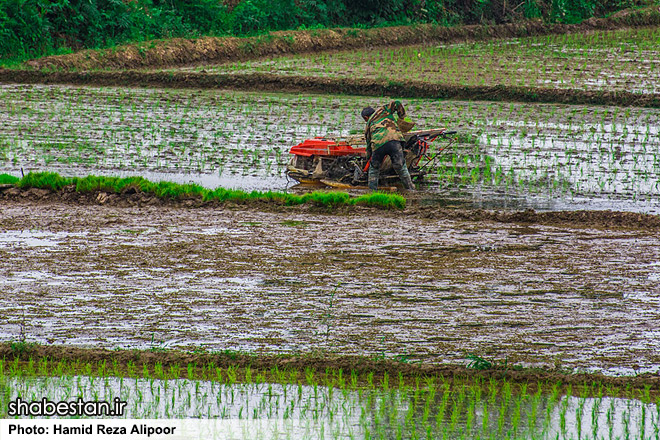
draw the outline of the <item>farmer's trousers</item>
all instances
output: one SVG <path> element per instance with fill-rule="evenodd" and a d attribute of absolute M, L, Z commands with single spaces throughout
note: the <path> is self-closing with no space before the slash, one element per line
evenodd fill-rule
<path fill-rule="evenodd" d="M 378 187 L 378 183 L 380 172 L 380 168 L 385 156 L 389 156 L 392 162 L 393 167 L 399 176 L 402 182 L 407 189 L 414 189 L 410 175 L 406 165 L 401 141 L 392 140 L 384 144 L 373 152 L 371 158 L 371 163 L 369 168 L 368 181 L 369 188 L 375 191 Z"/>

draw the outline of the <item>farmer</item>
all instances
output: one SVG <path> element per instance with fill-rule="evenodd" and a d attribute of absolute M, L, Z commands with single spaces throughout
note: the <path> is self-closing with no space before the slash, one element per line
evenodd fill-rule
<path fill-rule="evenodd" d="M 404 137 L 394 116 L 395 112 L 401 120 L 405 115 L 405 110 L 401 102 L 397 100 L 375 110 L 371 107 L 365 107 L 360 114 L 366 123 L 365 131 L 367 158 L 370 162 L 368 174 L 368 185 L 371 190 L 377 190 L 381 164 L 385 156 L 389 156 L 392 162 L 393 167 L 399 176 L 406 190 L 415 190 L 414 186 L 405 162 L 403 146 Z"/>

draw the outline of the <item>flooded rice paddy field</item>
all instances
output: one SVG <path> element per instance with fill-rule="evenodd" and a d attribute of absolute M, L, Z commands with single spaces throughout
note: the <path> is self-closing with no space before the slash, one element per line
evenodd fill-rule
<path fill-rule="evenodd" d="M 436 363 L 464 364 L 467 353 L 519 365 L 563 368 L 621 374 L 658 371 L 660 367 L 660 237 L 651 230 L 615 230 L 468 221 L 433 220 L 397 213 L 386 213 L 365 209 L 341 216 L 299 211 L 272 213 L 231 209 L 189 209 L 161 207 L 125 208 L 21 201 L 4 203 L 0 217 L 0 307 L 3 317 L 0 340 L 16 340 L 22 337 L 45 344 L 104 347 L 239 350 L 260 353 L 341 353 Z"/>
<path fill-rule="evenodd" d="M 358 112 L 366 105 L 377 105 L 390 98 L 250 93 L 241 92 L 16 85 L 0 85 L 0 171 L 20 176 L 20 170 L 57 171 L 64 175 L 141 175 L 154 180 L 193 181 L 211 187 L 220 186 L 263 190 L 287 188 L 284 173 L 290 147 L 310 137 L 361 133 L 364 127 Z M 569 209 L 609 209 L 659 213 L 660 172 L 659 109 L 448 101 L 409 99 L 403 101 L 418 128 L 445 127 L 459 132 L 458 141 L 443 151 L 437 167 L 431 171 L 425 193 L 471 201 L 481 206 L 506 208 Z M 435 151 L 447 145 L 437 142 Z"/>
<path fill-rule="evenodd" d="M 660 93 L 660 51 L 660 27 L 595 31 L 576 34 L 550 35 L 463 43 L 419 45 L 401 47 L 314 53 L 243 62 L 227 63 L 216 66 L 198 66 L 193 69 L 221 73 L 244 73 L 263 72 L 284 75 L 343 78 L 363 78 L 400 82 L 412 81 L 467 86 L 501 85 L 596 91 L 624 91 L 643 94 Z"/>
<path fill-rule="evenodd" d="M 367 438 L 466 438 L 508 439 L 512 438 L 563 439 L 589 438 L 598 439 L 637 438 L 656 438 L 659 432 L 660 402 L 649 399 L 634 399 L 603 396 L 593 397 L 574 395 L 560 395 L 557 389 L 547 393 L 512 390 L 511 383 L 503 382 L 450 384 L 432 380 L 417 386 L 398 386 L 396 377 L 392 377 L 392 386 L 359 388 L 352 386 L 350 376 L 327 386 L 312 376 L 310 383 L 271 384 L 257 379 L 248 383 L 234 383 L 226 378 L 231 370 L 223 372 L 226 376 L 210 380 L 98 377 L 58 375 L 54 377 L 11 377 L 4 383 L 12 396 L 21 395 L 24 399 L 46 395 L 50 401 L 66 401 L 77 395 L 86 401 L 121 399 L 127 403 L 124 417 L 136 419 L 176 418 L 197 419 L 217 419 L 234 422 L 235 438 L 344 439 Z"/>

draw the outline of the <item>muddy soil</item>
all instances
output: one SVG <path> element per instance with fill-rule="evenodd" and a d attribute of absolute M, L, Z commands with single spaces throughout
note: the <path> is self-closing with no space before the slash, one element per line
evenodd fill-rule
<path fill-rule="evenodd" d="M 609 376 L 598 373 L 575 373 L 559 369 L 522 369 L 514 365 L 495 364 L 491 369 L 479 370 L 458 365 L 421 363 L 376 357 L 341 355 L 319 352 L 302 355 L 279 354 L 275 355 L 231 352 L 187 352 L 176 350 L 116 350 L 85 348 L 66 346 L 32 344 L 19 353 L 7 343 L 0 343 L 0 358 L 12 361 L 17 357 L 23 371 L 32 369 L 41 360 L 45 360 L 52 365 L 61 361 L 68 364 L 68 374 L 85 374 L 86 365 L 91 365 L 93 371 L 108 371 L 111 375 L 133 377 L 143 374 L 145 365 L 150 373 L 155 375 L 155 365 L 160 364 L 167 372 L 172 367 L 180 367 L 181 377 L 186 377 L 190 366 L 196 378 L 202 378 L 208 375 L 208 366 L 223 368 L 235 367 L 238 381 L 245 380 L 246 368 L 250 368 L 254 377 L 260 370 L 268 380 L 276 383 L 280 379 L 274 377 L 272 368 L 283 370 L 315 370 L 317 379 L 327 377 L 331 380 L 338 370 L 357 373 L 359 385 L 367 385 L 366 375 L 373 374 L 375 385 L 382 384 L 382 374 L 402 377 L 405 383 L 414 384 L 420 375 L 429 376 L 438 376 L 461 383 L 467 378 L 484 378 L 505 379 L 513 383 L 515 389 L 522 384 L 529 393 L 534 393 L 540 386 L 562 384 L 562 389 L 571 384 L 573 393 L 583 390 L 590 395 L 600 384 L 612 386 L 628 391 L 650 387 L 651 396 L 657 396 L 660 391 L 660 377 L 656 374 L 641 374 L 634 376 Z"/>
<path fill-rule="evenodd" d="M 271 201 L 261 201 L 257 200 L 224 202 L 216 201 L 204 201 L 201 197 L 191 196 L 180 198 L 160 198 L 150 193 L 134 192 L 113 193 L 104 191 L 76 192 L 73 185 L 65 187 L 58 191 L 47 188 L 19 188 L 12 185 L 0 185 L 0 203 L 35 203 L 47 205 L 57 203 L 86 206 L 96 206 L 101 205 L 120 208 L 135 207 L 139 208 L 148 206 L 170 208 L 246 209 L 277 213 L 300 214 L 322 214 L 345 215 L 366 212 L 380 213 L 390 216 L 409 216 L 426 219 L 438 219 L 479 222 L 483 221 L 520 224 L 538 224 L 576 228 L 603 228 L 633 230 L 645 230 L 651 232 L 660 230 L 660 215 L 604 210 L 536 211 L 532 209 L 518 210 L 495 210 L 453 207 L 446 208 L 434 203 L 430 203 L 423 192 L 411 193 L 406 194 L 407 206 L 404 210 L 350 206 L 329 207 L 310 205 L 287 206 Z M 363 194 L 364 191 L 355 190 L 353 195 Z"/>
<path fill-rule="evenodd" d="M 216 74 L 201 72 L 158 72 L 136 71 L 104 72 L 53 72 L 0 70 L 0 83 L 85 85 L 100 86 L 196 89 L 223 89 L 251 91 L 361 95 L 366 96 L 394 96 L 406 98 L 419 98 L 465 100 L 501 101 L 595 105 L 630 106 L 656 108 L 660 107 L 660 94 L 651 93 L 643 94 L 624 91 L 582 90 L 498 85 L 488 86 L 469 85 L 465 86 L 430 83 L 422 81 L 409 81 L 405 83 L 367 79 L 284 76 L 260 73 L 248 74 Z"/>
<path fill-rule="evenodd" d="M 660 239 L 657 230 L 579 227 L 568 224 L 551 226 L 527 221 L 507 223 L 476 219 L 431 218 L 365 209 L 335 215 L 297 210 L 267 212 L 236 206 L 192 209 L 173 206 L 138 206 L 128 207 L 23 201 L 3 200 L 0 221 L 0 275 L 4 284 L 0 298 L 3 313 L 2 340 L 28 339 L 46 344 L 104 348 L 237 350 L 268 354 L 318 353 L 398 358 L 430 364 L 464 365 L 466 352 L 523 366 L 557 367 L 615 375 L 659 371 L 658 338 L 660 330 Z"/>

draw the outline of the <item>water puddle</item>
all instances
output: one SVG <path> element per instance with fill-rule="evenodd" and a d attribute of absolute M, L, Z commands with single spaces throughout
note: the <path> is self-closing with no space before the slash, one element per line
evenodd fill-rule
<path fill-rule="evenodd" d="M 507 191 L 488 188 L 467 188 L 463 190 L 444 189 L 431 183 L 420 187 L 420 204 L 448 208 L 478 209 L 493 210 L 518 211 L 530 209 L 541 212 L 546 211 L 574 211 L 578 210 L 595 211 L 635 212 L 655 215 L 660 215 L 660 200 L 652 197 L 633 200 L 623 197 L 619 198 L 591 196 L 576 196 L 534 194 L 513 190 Z"/>
<path fill-rule="evenodd" d="M 65 232 L 36 231 L 34 230 L 11 230 L 0 232 L 0 248 L 25 247 L 54 247 L 58 246 L 59 242 L 69 237 L 81 237 L 85 234 L 73 234 Z"/>

